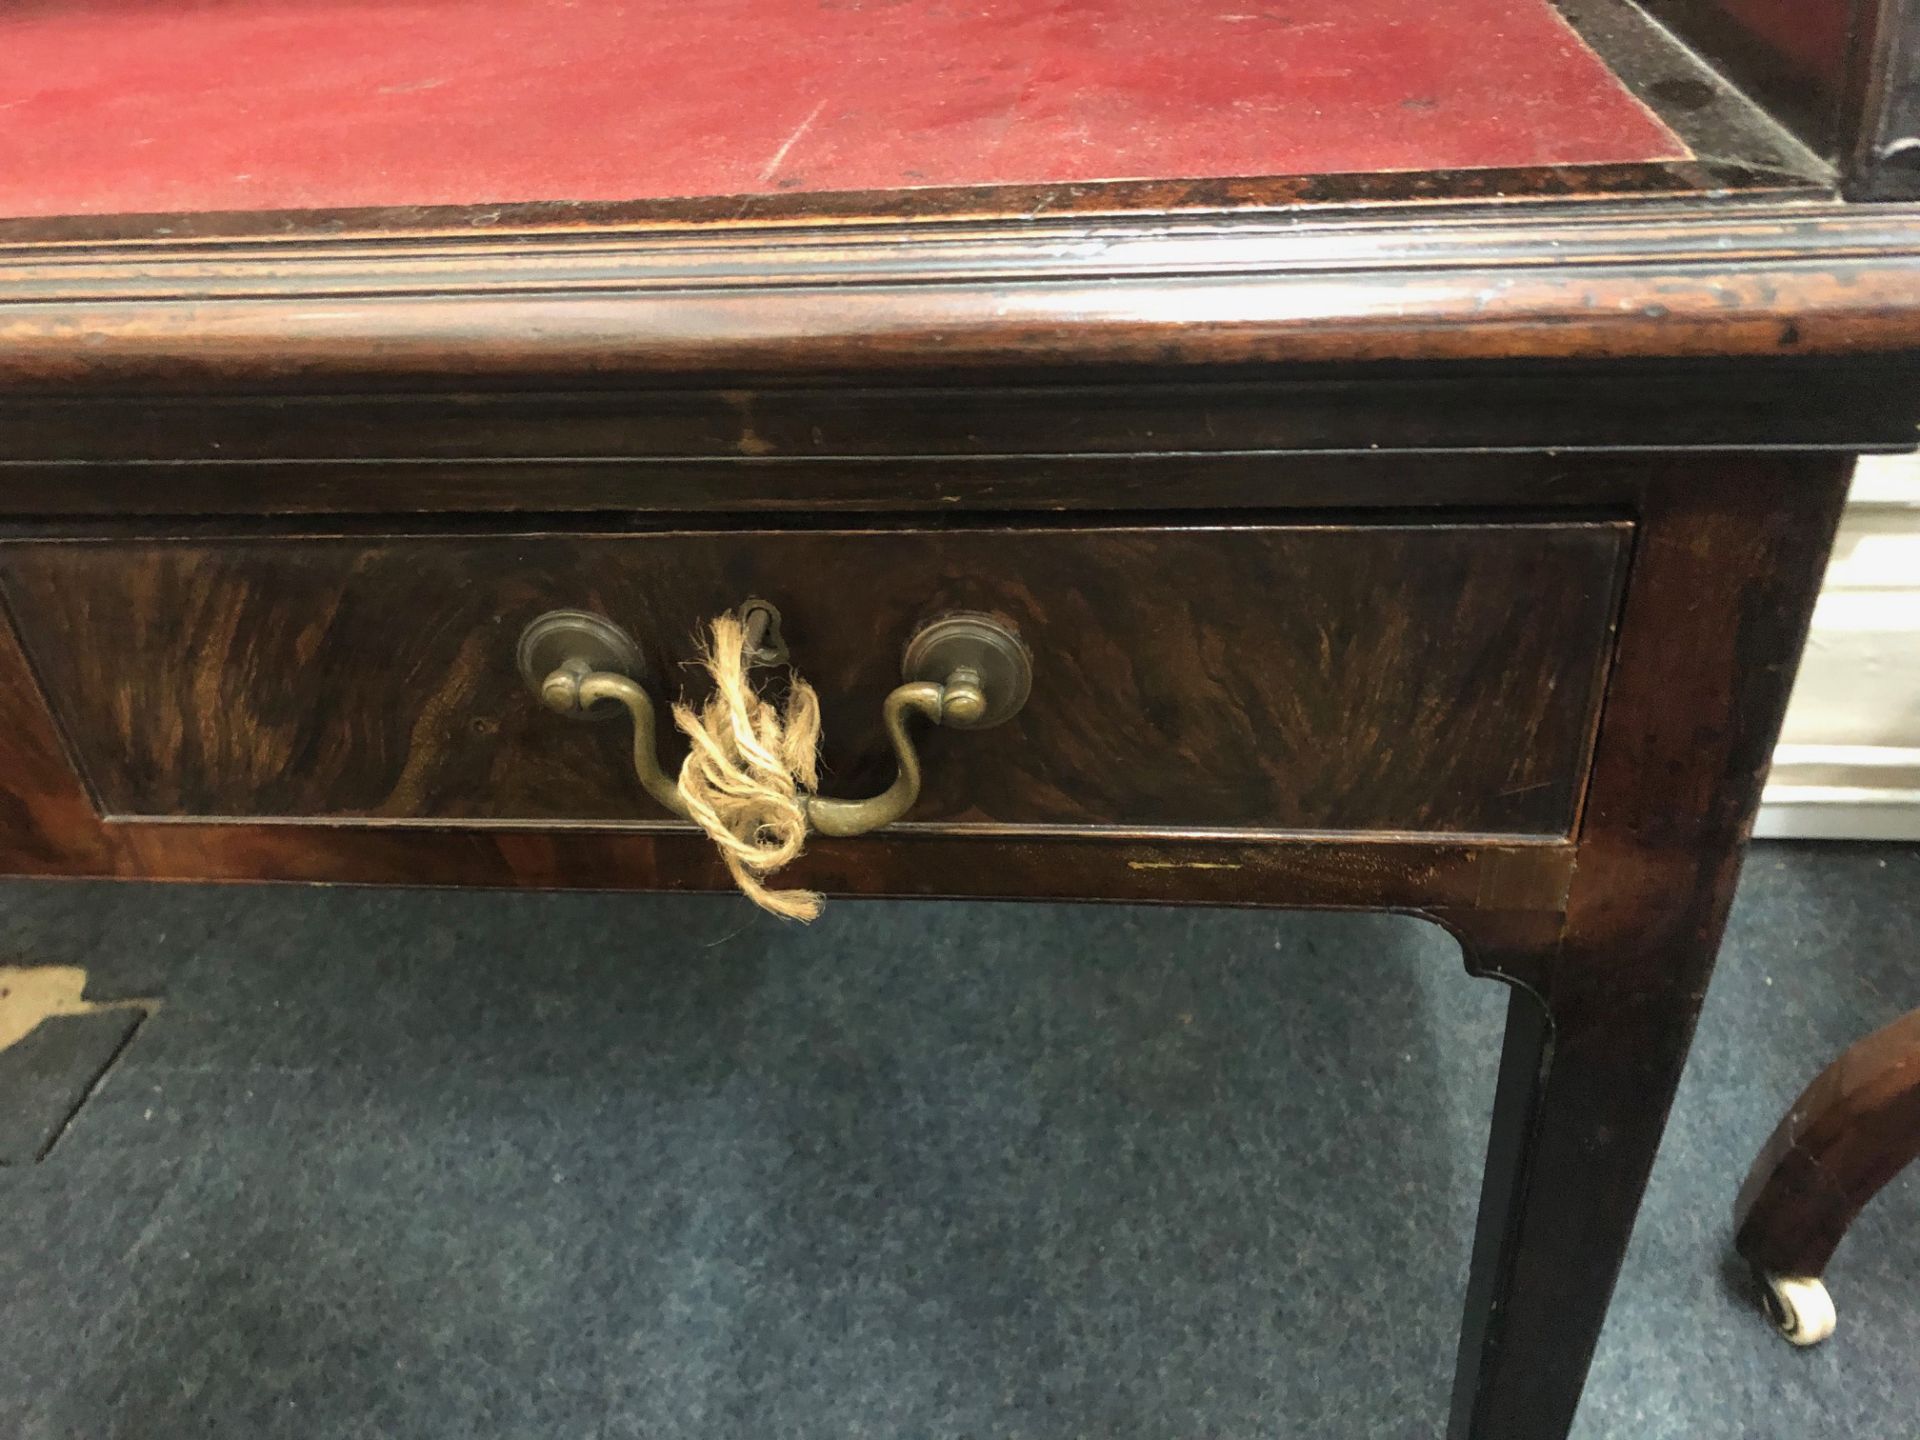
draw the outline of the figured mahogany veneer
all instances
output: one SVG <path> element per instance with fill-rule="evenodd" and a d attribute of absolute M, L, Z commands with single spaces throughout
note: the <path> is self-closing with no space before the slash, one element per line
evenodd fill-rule
<path fill-rule="evenodd" d="M 625 725 L 562 722 L 535 703 L 514 672 L 514 645 L 523 626 L 550 608 L 588 608 L 613 618 L 642 642 L 657 700 L 695 681 L 701 622 L 755 594 L 780 606 L 795 664 L 823 696 L 830 793 L 870 794 L 892 779 L 879 701 L 899 679 L 901 646 L 917 625 L 948 610 L 983 610 L 1008 618 L 1035 654 L 1036 686 L 1024 712 L 993 732 L 926 735 L 927 782 L 912 825 L 1401 832 L 1559 836 L 1569 831 L 1588 750 L 1629 529 L 1623 522 L 1487 525 L 1291 525 L 1179 528 L 784 531 L 14 544 L 0 551 L 0 578 L 31 657 L 104 811 L 125 817 L 367 817 L 401 821 L 664 821 L 631 778 Z"/>
<path fill-rule="evenodd" d="M 1546 0 L 1298 0 L 1280 9 L 1230 0 L 892 0 L 711 0 L 578 4 L 563 0 L 443 0 L 402 5 L 340 0 L 39 0 L 0 11 L 0 216 L 637 199 L 962 186 L 1621 163 L 1685 158 L 1688 148 L 1607 69 Z"/>

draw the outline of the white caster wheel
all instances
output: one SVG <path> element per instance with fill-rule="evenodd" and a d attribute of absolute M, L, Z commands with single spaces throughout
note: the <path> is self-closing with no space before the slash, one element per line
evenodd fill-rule
<path fill-rule="evenodd" d="M 1828 1290 L 1819 1278 L 1780 1276 L 1766 1274 L 1761 1277 L 1766 1288 L 1767 1308 L 1774 1323 L 1784 1337 L 1795 1346 L 1808 1347 L 1817 1345 L 1832 1335 L 1836 1324 L 1836 1311 Z"/>

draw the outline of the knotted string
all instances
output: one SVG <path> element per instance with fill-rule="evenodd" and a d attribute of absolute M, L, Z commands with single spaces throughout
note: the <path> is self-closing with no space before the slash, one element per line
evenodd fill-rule
<path fill-rule="evenodd" d="M 692 743 L 677 784 L 690 816 L 716 843 L 736 884 L 756 904 L 777 915 L 808 922 L 820 914 L 823 898 L 813 890 L 769 890 L 764 880 L 801 854 L 809 831 L 805 800 L 818 786 L 817 756 L 821 725 L 817 694 L 801 677 L 793 676 L 784 710 L 777 710 L 748 680 L 749 649 L 745 627 L 736 615 L 716 617 L 703 659 L 715 689 L 698 713 L 684 702 L 673 705 L 674 722 Z"/>

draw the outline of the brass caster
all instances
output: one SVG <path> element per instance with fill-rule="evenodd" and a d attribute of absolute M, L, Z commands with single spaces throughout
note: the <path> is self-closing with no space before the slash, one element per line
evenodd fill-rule
<path fill-rule="evenodd" d="M 1761 1274 L 1769 1316 L 1784 1338 L 1796 1346 L 1811 1347 L 1829 1338 L 1836 1328 L 1836 1310 L 1825 1284 L 1818 1277 L 1796 1277 Z"/>

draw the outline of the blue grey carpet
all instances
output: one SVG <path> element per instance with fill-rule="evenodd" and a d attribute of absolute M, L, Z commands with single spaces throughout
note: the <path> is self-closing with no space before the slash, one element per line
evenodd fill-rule
<path fill-rule="evenodd" d="M 162 998 L 42 1162 L 0 1168 L 0 1437 L 130 1437 L 649 1437 L 1426 1437 L 1441 1428 L 1503 1003 L 1499 989 L 1466 980 L 1450 940 L 1407 918 L 1081 907 L 838 903 L 809 931 L 759 918 L 734 899 L 6 884 L 3 963 L 85 963 L 94 995 Z M 1898 1182 L 1863 1219 L 1830 1273 L 1842 1330 L 1825 1349 L 1796 1353 L 1771 1334 L 1728 1251 L 1728 1205 L 1753 1151 L 1799 1086 L 1846 1043 L 1920 1003 L 1920 849 L 1766 845 L 1750 861 L 1727 950 L 1581 1415 L 1583 1437 L 1911 1437 L 1920 1405 L 1920 1176 Z"/>

